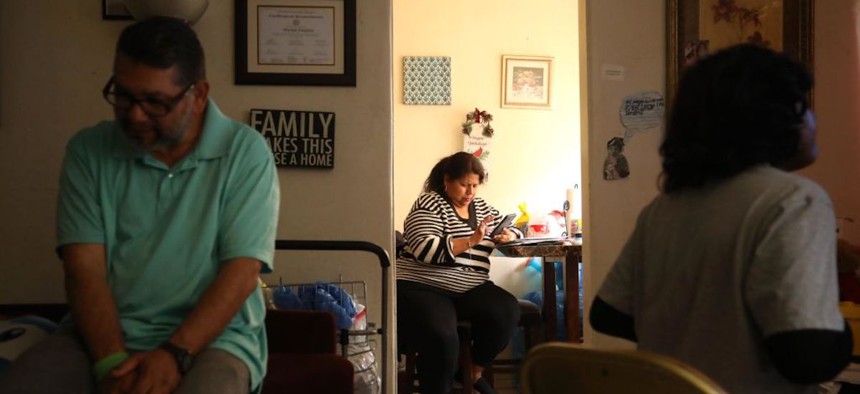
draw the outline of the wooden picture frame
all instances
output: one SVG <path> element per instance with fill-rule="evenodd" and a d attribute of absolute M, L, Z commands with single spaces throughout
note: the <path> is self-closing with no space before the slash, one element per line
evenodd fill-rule
<path fill-rule="evenodd" d="M 534 56 L 502 55 L 501 108 L 528 108 L 551 109 L 552 85 L 552 57 Z"/>
<path fill-rule="evenodd" d="M 667 83 L 666 94 L 667 102 L 671 104 L 679 80 L 684 68 L 695 62 L 698 58 L 728 46 L 745 42 L 757 43 L 785 53 L 795 59 L 804 63 L 812 71 L 813 61 L 813 24 L 814 0 L 667 0 Z"/>
<path fill-rule="evenodd" d="M 356 86 L 356 0 L 235 0 L 235 84 L 241 85 L 352 86 Z"/>

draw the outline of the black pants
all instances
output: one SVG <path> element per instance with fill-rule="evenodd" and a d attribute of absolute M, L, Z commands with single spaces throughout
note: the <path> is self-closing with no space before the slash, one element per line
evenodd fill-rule
<path fill-rule="evenodd" d="M 417 361 L 418 377 L 422 393 L 448 393 L 457 367 L 459 344 L 457 332 L 457 321 L 462 320 L 471 322 L 473 363 L 487 367 L 509 342 L 516 328 L 519 317 L 518 301 L 513 295 L 489 281 L 462 294 L 458 294 L 431 286 L 409 281 L 397 281 L 397 319 L 399 341 L 420 354 Z"/>

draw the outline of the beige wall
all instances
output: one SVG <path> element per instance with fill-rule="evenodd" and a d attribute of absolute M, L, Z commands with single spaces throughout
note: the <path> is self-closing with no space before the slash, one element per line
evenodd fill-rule
<path fill-rule="evenodd" d="M 482 0 L 474 1 L 440 0 L 436 1 L 395 1 L 393 66 L 394 104 L 394 156 L 395 228 L 402 229 L 403 221 L 432 167 L 440 159 L 463 148 L 460 126 L 465 120 L 465 114 L 477 107 L 491 113 L 495 119 L 492 123 L 495 130 L 489 180 L 477 193 L 504 213 L 518 212 L 517 205 L 526 200 L 535 212 L 545 213 L 551 209 L 560 209 L 565 197 L 565 190 L 580 182 L 580 140 L 579 123 L 577 14 L 576 1 L 537 0 L 526 3 L 510 0 Z M 552 110 L 500 108 L 502 54 L 544 56 L 553 56 Z M 403 56 L 449 56 L 452 63 L 452 105 L 403 105 Z"/>
<path fill-rule="evenodd" d="M 84 0 L 0 1 L 0 104 L 0 216 L 4 221 L 0 234 L 0 303 L 55 302 L 64 300 L 61 267 L 54 253 L 54 212 L 58 176 L 65 143 L 76 130 L 111 116 L 110 108 L 100 97 L 100 90 L 109 75 L 117 32 L 129 22 L 101 20 L 100 1 Z M 209 9 L 195 27 L 206 50 L 208 78 L 212 85 L 211 94 L 226 114 L 247 122 L 249 108 L 261 108 L 336 112 L 337 119 L 336 164 L 334 170 L 278 170 L 283 193 L 278 238 L 367 240 L 390 250 L 392 245 L 391 137 L 391 1 L 358 1 L 357 87 L 234 86 L 233 81 L 233 1 L 210 1 Z M 380 272 L 375 258 L 361 254 L 301 255 L 288 256 L 282 252 L 276 259 L 276 272 L 265 280 L 277 283 L 279 277 L 288 283 L 319 279 L 367 280 L 370 321 L 391 325 L 380 321 Z"/>

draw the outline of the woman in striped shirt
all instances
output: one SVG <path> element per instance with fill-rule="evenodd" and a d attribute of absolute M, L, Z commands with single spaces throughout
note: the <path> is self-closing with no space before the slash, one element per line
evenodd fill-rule
<path fill-rule="evenodd" d="M 504 229 L 499 235 L 490 238 L 488 227 L 498 225 L 501 219 L 498 211 L 476 196 L 476 190 L 485 180 L 485 171 L 480 161 L 468 152 L 458 152 L 439 161 L 434 167 L 424 185 L 424 191 L 413 205 L 404 223 L 405 247 L 397 262 L 398 335 L 419 353 L 417 368 L 422 393 L 446 393 L 450 389 L 457 367 L 459 340 L 456 327 L 459 320 L 471 322 L 474 389 L 482 393 L 494 393 L 492 387 L 481 376 L 482 372 L 504 348 L 513 334 L 519 318 L 518 302 L 515 297 L 489 280 L 490 255 L 496 243 L 508 242 L 523 235 L 513 227 Z"/>

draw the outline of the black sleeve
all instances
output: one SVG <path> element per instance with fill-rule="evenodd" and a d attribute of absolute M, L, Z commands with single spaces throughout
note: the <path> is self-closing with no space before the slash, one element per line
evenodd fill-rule
<path fill-rule="evenodd" d="M 802 384 L 811 384 L 830 380 L 838 374 L 850 361 L 853 343 L 851 330 L 846 321 L 843 331 L 822 330 L 814 329 L 793 331 L 775 334 L 764 339 L 766 348 L 778 371 L 788 380 Z"/>
<path fill-rule="evenodd" d="M 635 342 L 637 342 L 634 325 L 634 320 L 632 316 L 622 313 L 604 301 L 600 297 L 596 297 L 591 307 L 589 319 L 591 324 L 594 329 L 605 334 L 622 338 Z"/>

